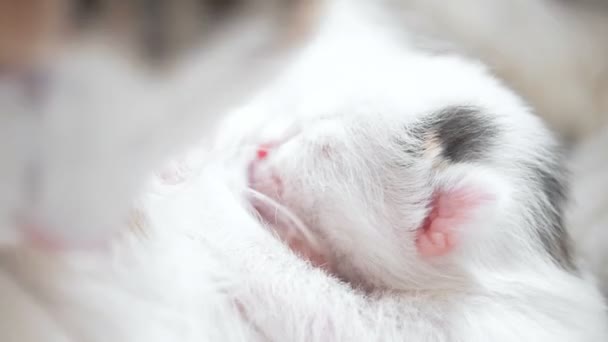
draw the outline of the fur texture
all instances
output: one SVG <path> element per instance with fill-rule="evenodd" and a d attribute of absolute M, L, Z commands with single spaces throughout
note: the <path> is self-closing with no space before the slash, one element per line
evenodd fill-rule
<path fill-rule="evenodd" d="M 534 217 L 540 208 L 553 208 L 534 179 L 539 169 L 555 176 L 552 138 L 518 98 L 487 74 L 483 67 L 454 56 L 434 57 L 400 45 L 379 24 L 372 9 L 360 16 L 338 1 L 325 19 L 320 36 L 307 47 L 282 78 L 255 101 L 238 112 L 221 128 L 214 150 L 207 151 L 213 110 L 229 106 L 223 97 L 208 97 L 204 111 L 191 116 L 186 109 L 170 116 L 164 114 L 177 97 L 212 93 L 220 81 L 199 83 L 200 74 L 217 76 L 225 86 L 241 83 L 246 71 L 260 71 L 236 57 L 226 69 L 202 57 L 201 67 L 190 67 L 167 86 L 140 86 L 149 82 L 120 65 L 86 57 L 63 65 L 58 77 L 66 93 L 54 97 L 53 115 L 36 117 L 12 97 L 2 98 L 3 109 L 13 104 L 16 109 L 3 115 L 0 129 L 10 143 L 3 145 L 1 216 L 6 240 L 15 239 L 14 212 L 22 209 L 30 190 L 24 188 L 23 171 L 35 164 L 42 180 L 35 208 L 46 220 L 85 240 L 109 224 L 119 235 L 110 248 L 61 254 L 32 251 L 22 247 L 4 247 L 0 256 L 0 303 L 11 303 L 0 308 L 0 332 L 2 341 L 199 341 L 203 340 L 247 341 L 408 340 L 419 341 L 599 341 L 607 339 L 605 309 L 599 294 L 583 268 L 573 271 L 556 260 L 541 237 L 556 233 L 548 217 Z M 440 279 L 445 268 L 416 262 L 411 240 L 398 247 L 381 229 L 374 233 L 375 244 L 365 244 L 366 218 L 384 218 L 372 205 L 379 189 L 377 169 L 414 142 L 403 126 L 449 108 L 472 108 L 498 128 L 502 144 L 489 144 L 490 151 L 504 154 L 489 158 L 490 168 L 465 165 L 445 180 L 448 184 L 462 176 L 501 196 L 500 205 L 486 218 L 496 225 L 468 227 L 476 234 L 464 240 L 471 250 L 462 249 L 448 262 L 462 267 L 448 279 Z M 283 137 L 295 123 L 303 145 L 291 142 L 280 170 L 290 171 L 289 180 L 306 179 L 298 198 L 334 205 L 340 212 L 324 208 L 303 219 L 322 214 L 338 223 L 352 243 L 340 244 L 349 268 L 360 268 L 368 263 L 373 273 L 350 277 L 347 269 L 333 274 L 347 277 L 345 282 L 299 257 L 258 221 L 250 207 L 248 166 L 260 143 Z M 201 148 L 190 151 L 164 179 L 152 178 L 128 222 L 121 225 L 120 214 L 163 159 L 187 145 L 186 137 L 206 135 Z M 405 191 L 394 191 L 391 201 L 425 194 L 427 190 L 406 182 L 424 174 L 406 166 L 387 187 L 404 186 Z M 378 265 L 368 258 L 370 252 L 406 248 L 403 264 Z M 75 88 L 86 94 L 105 94 L 104 98 L 86 98 L 84 108 L 62 100 Z M 414 203 L 402 211 L 404 223 L 415 224 L 425 213 Z M 324 146 L 344 163 L 340 170 L 318 158 Z M 312 191 L 326 185 L 344 190 L 326 198 Z M 442 140 L 461 125 L 445 124 L 439 129 Z M 229 55 L 244 46 L 238 38 L 224 52 Z M 352 170 L 364 171 L 371 181 L 361 181 Z M 370 280 L 368 292 L 352 286 Z M 385 275 L 387 269 L 407 274 Z M 39 132 L 31 142 L 22 138 Z M 513 167 L 527 161 L 527 167 Z M 145 103 L 144 108 L 130 104 Z"/>
<path fill-rule="evenodd" d="M 247 269 L 253 269 L 249 296 L 239 297 L 247 316 L 270 340 L 396 340 L 406 338 L 417 341 L 546 340 L 600 340 L 606 337 L 606 316 L 601 297 L 584 270 L 576 271 L 551 257 L 551 248 L 562 248 L 542 240 L 536 233 L 567 242 L 567 234 L 550 224 L 552 212 L 562 212 L 562 203 L 553 208 L 551 191 L 545 192 L 543 178 L 549 175 L 559 178 L 559 166 L 553 158 L 554 144 L 540 122 L 520 101 L 478 66 L 452 56 L 435 57 L 397 48 L 374 29 L 358 31 L 346 17 L 309 51 L 278 86 L 226 124 L 247 129 L 237 134 L 246 138 L 236 141 L 232 135 L 220 139 L 253 160 L 256 146 L 272 146 L 264 158 L 267 165 L 257 165 L 252 186 L 299 216 L 322 247 L 313 254 L 327 253 L 325 267 L 346 284 L 308 267 L 264 247 L 262 254 L 268 253 L 262 266 L 245 252 Z M 497 207 L 484 207 L 484 214 L 458 232 L 462 248 L 442 259 L 425 259 L 417 256 L 413 233 L 425 217 L 430 194 L 440 179 L 453 187 L 467 182 L 495 195 Z M 430 179 L 426 159 L 407 152 L 421 144 L 414 132 L 418 123 L 432 123 L 433 115 L 447 107 L 479 108 L 479 118 L 491 122 L 501 132 L 482 145 L 481 150 L 492 151 L 480 161 L 468 160 L 462 165 L 445 166 Z M 261 211 L 262 217 L 270 221 L 279 237 L 285 238 L 280 212 L 267 214 Z M 586 318 L 574 322 L 570 314 L 559 316 L 557 307 L 568 307 Z M 261 305 L 281 314 L 281 327 L 277 327 L 274 316 L 258 313 Z M 475 126 L 473 119 L 458 111 L 456 115 Z M 299 286 L 315 294 L 310 299 L 300 293 Z M 572 292 L 588 298 L 572 301 Z M 349 322 L 349 330 L 342 330 L 343 322 Z M 271 298 L 264 296 L 265 290 L 274 293 Z M 356 31 L 357 41 L 348 39 Z"/>

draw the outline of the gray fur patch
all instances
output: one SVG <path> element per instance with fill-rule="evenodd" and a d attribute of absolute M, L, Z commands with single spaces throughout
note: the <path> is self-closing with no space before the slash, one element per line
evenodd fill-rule
<path fill-rule="evenodd" d="M 546 165 L 546 162 L 542 167 L 536 166 L 531 169 L 534 177 L 541 190 L 540 195 L 545 204 L 541 206 L 541 212 L 535 214 L 535 225 L 538 229 L 539 238 L 544 248 L 555 262 L 568 271 L 576 271 L 577 268 L 573 259 L 571 241 L 569 234 L 564 223 L 564 209 L 567 199 L 567 190 L 565 173 L 559 165 L 559 161 L 553 165 Z"/>
<path fill-rule="evenodd" d="M 489 152 L 499 132 L 497 125 L 491 121 L 489 117 L 483 116 L 478 108 L 469 106 L 451 106 L 431 114 L 420 121 L 406 127 L 407 135 L 413 137 L 416 142 L 396 140 L 404 152 L 421 158 L 428 147 L 437 147 L 441 149 L 441 157 L 453 163 L 469 161 L 479 161 Z M 433 144 L 428 145 L 432 140 Z"/>
<path fill-rule="evenodd" d="M 482 162 L 486 156 L 492 153 L 496 153 L 495 145 L 501 141 L 500 134 L 500 127 L 493 121 L 491 116 L 483 115 L 480 108 L 463 106 L 452 106 L 443 109 L 430 115 L 421 122 L 406 128 L 409 135 L 413 136 L 420 144 L 399 142 L 406 153 L 422 157 L 429 141 L 432 141 L 431 148 L 440 148 L 441 157 L 452 163 L 471 162 Z M 555 263 L 566 270 L 573 272 L 577 269 L 573 259 L 571 242 L 569 234 L 564 224 L 564 209 L 567 198 L 567 182 L 560 151 L 554 149 L 533 163 L 521 164 L 520 167 L 528 171 L 528 177 L 521 182 L 531 182 L 530 189 L 537 197 L 528 224 L 534 229 L 543 248 Z"/>
<path fill-rule="evenodd" d="M 560 151 L 556 149 L 547 152 L 547 156 L 530 165 L 521 165 L 529 170 L 531 179 L 535 182 L 538 190 L 538 206 L 529 225 L 534 228 L 543 247 L 556 264 L 569 271 L 576 271 L 576 266 L 573 259 L 571 242 L 569 234 L 564 223 L 564 209 L 567 199 L 567 182 Z M 429 131 L 441 145 L 443 158 L 453 163 L 483 161 L 485 156 L 496 151 L 493 147 L 500 139 L 500 129 L 490 116 L 483 115 L 479 108 L 460 106 L 455 106 L 446 108 L 431 115 L 430 120 L 423 129 L 427 133 L 417 132 L 428 135 Z"/>
<path fill-rule="evenodd" d="M 454 163 L 480 160 L 489 152 L 499 132 L 497 125 L 491 121 L 489 117 L 482 115 L 478 108 L 472 107 L 455 106 L 448 107 L 434 114 L 433 119 L 432 128 L 440 142 L 443 149 L 442 154 L 444 158 Z"/>

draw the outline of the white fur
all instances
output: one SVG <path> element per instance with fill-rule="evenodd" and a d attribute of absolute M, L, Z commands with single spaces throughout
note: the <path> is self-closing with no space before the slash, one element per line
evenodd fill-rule
<path fill-rule="evenodd" d="M 3 250 L 0 277 L 0 291 L 4 305 L 0 312 L 1 320 L 0 329 L 3 341 L 195 341 L 208 340 L 247 341 L 249 335 L 247 326 L 234 326 L 241 321 L 232 299 L 226 295 L 238 279 L 227 267 L 231 265 L 203 240 L 205 234 L 200 225 L 212 224 L 214 215 L 223 219 L 222 213 L 227 208 L 237 209 L 225 188 L 202 178 L 204 189 L 219 189 L 204 202 L 193 202 L 194 198 L 183 195 L 178 198 L 167 197 L 168 201 L 151 196 L 141 208 L 151 208 L 144 234 L 132 233 L 116 242 L 111 249 L 92 253 L 73 253 L 62 256 L 15 250 Z M 243 222 L 218 220 L 217 226 L 240 226 Z M 189 211 L 179 210 L 184 201 Z M 207 194 L 198 187 L 193 187 L 200 194 Z M 204 212 L 203 218 L 195 215 Z M 200 204 L 204 211 L 195 204 Z"/>
<path fill-rule="evenodd" d="M 515 132 L 505 151 L 506 160 L 521 152 L 522 158 L 544 151 L 531 151 L 528 146 L 544 146 L 552 142 L 519 100 L 484 72 L 483 68 L 455 57 L 432 57 L 401 48 L 379 28 L 362 26 L 360 19 L 338 4 L 326 21 L 323 33 L 301 56 L 289 73 L 256 102 L 236 115 L 214 154 L 195 150 L 193 160 L 206 160 L 205 167 L 195 167 L 187 182 L 174 187 L 153 183 L 139 205 L 149 220 L 143 236 L 128 232 L 107 250 L 57 256 L 16 249 L 4 249 L 0 258 L 0 302 L 13 304 L 0 307 L 1 340 L 16 341 L 196 341 L 206 340 L 339 341 L 407 340 L 418 341 L 600 341 L 606 339 L 606 317 L 601 298 L 592 284 L 579 276 L 568 273 L 543 260 L 527 240 L 524 228 L 513 224 L 511 234 L 522 237 L 517 246 L 500 246 L 519 253 L 496 253 L 491 260 L 470 259 L 469 267 L 475 287 L 451 291 L 412 291 L 363 294 L 301 260 L 263 227 L 247 209 L 245 162 L 232 159 L 235 148 L 250 153 L 249 145 L 281 133 L 295 121 L 303 125 L 327 116 L 327 130 L 320 129 L 314 134 L 332 145 L 349 136 L 340 123 L 353 124 L 358 116 L 365 116 L 375 111 L 385 113 L 385 121 L 361 129 L 386 129 L 390 123 L 429 112 L 445 104 L 478 104 Z M 81 222 L 117 210 L 104 204 L 132 177 L 142 176 L 152 170 L 160 155 L 150 148 L 154 158 L 139 160 L 138 151 L 124 150 L 124 155 L 109 157 L 110 149 L 98 157 L 78 153 L 74 170 L 63 163 L 73 150 L 91 153 L 99 142 L 114 136 L 125 137 L 138 124 L 149 123 L 143 113 L 132 120 L 136 125 L 118 125 L 125 116 L 89 127 L 90 120 L 80 121 L 74 112 L 66 111 L 60 124 L 84 123 L 64 132 L 79 132 L 84 140 L 75 141 L 50 129 L 51 138 L 40 143 L 56 153 L 49 160 L 56 177 L 47 180 L 55 190 L 46 195 L 54 220 Z M 21 167 L 19 149 L 7 149 L 8 163 L 15 171 L 3 173 L 2 183 L 17 185 Z M 3 195 L 2 219 L 10 217 L 21 189 Z M 154 88 L 151 93 L 122 95 L 120 91 L 108 94 L 114 99 L 153 99 L 163 91 Z M 63 181 L 62 171 L 79 181 L 73 197 L 61 194 L 70 184 Z M 172 121 L 161 116 L 152 129 L 141 131 L 144 140 Z M 522 200 L 508 211 L 515 221 L 528 196 L 521 192 Z M 6 132 L 20 124 L 29 132 L 40 125 L 28 126 L 17 118 L 13 126 L 0 125 Z M 113 175 L 111 170 L 123 172 L 132 162 L 139 172 Z M 363 210 L 351 212 L 353 222 L 363 220 L 367 213 Z M 119 108 L 122 115 L 126 103 L 116 107 L 110 101 L 99 110 Z M 504 176 L 508 185 L 518 172 L 512 169 Z M 99 195 L 104 207 L 87 207 Z M 346 191 L 339 200 L 356 200 Z M 113 67 L 120 80 L 132 82 Z M 118 139 L 117 145 L 129 147 L 128 141 Z M 82 214 L 75 204 L 86 202 Z M 156 100 L 148 107 L 154 112 Z"/>
<path fill-rule="evenodd" d="M 571 275 L 539 257 L 539 245 L 533 245 L 524 219 L 528 207 L 535 205 L 527 189 L 520 188 L 521 170 L 511 168 L 515 160 L 522 158 L 532 162 L 536 154 L 550 153 L 542 148 L 551 144 L 548 134 L 520 101 L 484 72 L 483 68 L 454 57 L 434 57 L 398 48 L 375 30 L 365 31 L 353 25 L 349 18 L 337 18 L 335 29 L 321 39 L 270 92 L 226 124 L 232 128 L 248 119 L 259 122 L 241 126 L 248 131 L 241 140 L 221 139 L 246 147 L 297 134 L 278 148 L 272 163 L 283 184 L 283 203 L 307 222 L 317 224 L 332 251 L 341 256 L 338 273 L 350 281 L 372 281 L 371 286 L 403 291 L 365 300 L 345 286 L 312 271 L 313 278 L 301 278 L 305 265 L 296 274 L 284 260 L 276 271 L 267 264 L 257 267 L 266 274 L 282 274 L 280 278 L 267 279 L 254 272 L 251 310 L 257 313 L 261 304 L 281 312 L 281 329 L 277 330 L 272 316 L 256 315 L 252 320 L 273 340 L 309 339 L 344 340 L 390 340 L 404 338 L 414 340 L 527 340 L 544 341 L 600 340 L 606 337 L 606 317 L 601 298 L 591 281 Z M 408 137 L 401 131 L 408 122 L 448 105 L 477 105 L 495 118 L 510 137 L 501 144 L 492 163 L 499 168 L 499 181 L 508 184 L 508 204 L 497 212 L 502 216 L 497 222 L 486 220 L 488 232 L 476 232 L 464 242 L 469 255 L 460 260 L 470 278 L 452 285 L 438 274 L 425 278 L 431 267 L 407 254 L 413 252 L 407 242 L 385 229 L 395 224 L 380 216 L 393 208 L 380 187 L 388 172 L 380 169 L 393 154 L 381 155 L 394 136 Z M 387 185 L 404 190 L 399 195 L 415 203 L 426 196 L 423 175 L 414 170 L 391 179 L 400 183 Z M 403 230 L 421 220 L 421 214 L 406 208 L 399 217 Z M 472 168 L 472 181 L 494 193 L 503 191 L 494 180 L 486 184 L 480 180 L 481 172 Z M 300 289 L 313 290 L 314 297 L 309 299 L 296 287 L 305 282 Z M 263 286 L 274 294 L 272 298 L 264 297 L 257 286 Z M 294 304 L 287 314 L 295 317 L 293 323 L 280 308 Z M 570 309 L 579 312 L 584 319 L 573 319 Z M 255 258 L 248 258 L 247 267 L 256 268 Z M 253 150 L 244 148 L 245 157 L 253 158 Z M 341 330 L 341 322 L 350 322 L 348 331 Z M 298 326 L 311 327 L 307 336 Z M 379 317 L 366 324 L 367 315 Z M 285 122 L 286 113 L 290 113 L 291 125 Z M 558 307 L 568 307 L 562 316 Z M 294 279 L 281 279 L 291 274 Z"/>

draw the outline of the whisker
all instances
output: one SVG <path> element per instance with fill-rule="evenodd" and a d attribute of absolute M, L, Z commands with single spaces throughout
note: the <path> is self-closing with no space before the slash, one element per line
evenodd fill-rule
<path fill-rule="evenodd" d="M 249 188 L 246 191 L 256 199 L 261 201 L 268 205 L 272 206 L 275 211 L 275 215 L 280 214 L 282 215 L 294 224 L 299 233 L 301 233 L 308 242 L 311 243 L 314 248 L 318 248 L 319 244 L 317 238 L 315 238 L 310 229 L 307 225 L 288 209 L 273 199 L 268 196 L 253 189 Z"/>

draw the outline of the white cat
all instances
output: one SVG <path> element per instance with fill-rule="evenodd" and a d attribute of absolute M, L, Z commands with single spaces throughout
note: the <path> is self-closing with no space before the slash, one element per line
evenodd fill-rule
<path fill-rule="evenodd" d="M 381 29 L 363 30 L 343 19 L 340 28 L 329 33 L 294 66 L 282 82 L 227 123 L 228 130 L 239 129 L 240 141 L 230 134 L 220 139 L 225 151 L 238 150 L 238 160 L 248 160 L 241 168 L 254 192 L 244 191 L 263 220 L 294 252 L 310 262 L 307 266 L 260 235 L 258 243 L 244 245 L 233 254 L 244 264 L 246 292 L 237 297 L 246 316 L 268 340 L 362 340 L 467 341 L 575 341 L 604 340 L 607 336 L 607 318 L 601 295 L 571 252 L 563 221 L 563 179 L 551 136 L 520 100 L 487 74 L 482 67 L 451 56 L 434 56 L 397 48 Z M 231 242 L 238 245 L 238 231 Z M 255 234 L 242 228 L 241 234 Z"/>
<path fill-rule="evenodd" d="M 605 312 L 597 291 L 560 244 L 566 241 L 559 230 L 542 224 L 553 220 L 521 220 L 554 206 L 544 201 L 545 189 L 533 181 L 554 165 L 553 155 L 540 154 L 552 150 L 553 140 L 519 100 L 485 73 L 481 67 L 454 57 L 434 57 L 402 48 L 374 22 L 368 26 L 337 4 L 320 36 L 273 88 L 229 121 L 215 151 L 209 155 L 205 144 L 186 158 L 185 167 L 165 178 L 177 185 L 154 182 L 138 204 L 129 225 L 116 226 L 124 235 L 110 249 L 60 255 L 4 247 L 0 260 L 0 302 L 0 333 L 3 341 L 128 341 L 275 340 L 279 341 L 374 340 L 494 340 L 585 341 L 606 339 Z M 143 142 L 136 150 L 121 150 L 115 146 L 131 147 L 130 140 L 116 139 L 114 148 L 100 149 L 108 137 L 132 137 L 125 121 L 124 109 L 139 99 L 147 100 L 144 112 L 155 111 L 183 89 L 189 95 L 199 75 L 167 85 L 172 91 L 166 96 L 164 86 L 149 86 L 134 94 L 132 86 L 147 83 L 119 66 L 102 63 L 108 79 L 97 84 L 84 82 L 90 88 L 113 91 L 95 106 L 100 112 L 83 111 L 95 119 L 118 108 L 115 119 L 97 123 L 86 130 L 89 120 L 75 121 L 73 129 L 47 118 L 48 126 L 23 126 L 49 129 L 38 146 L 47 146 L 43 170 L 51 169 L 53 177 L 42 177 L 54 191 L 45 193 L 42 207 L 52 209 L 48 222 L 67 220 L 62 229 L 80 228 L 79 222 L 112 217 L 125 203 L 110 202 L 122 195 L 124 181 L 155 168 L 152 161 L 173 151 L 147 144 L 147 134 L 168 133 L 170 141 L 183 126 L 162 118 L 139 136 Z M 327 209 L 319 227 L 307 221 L 316 215 L 303 215 L 307 202 L 283 202 L 314 230 L 326 227 L 328 220 L 348 220 L 359 225 L 341 235 L 357 244 L 341 244 L 345 264 L 329 270 L 349 281 L 344 282 L 298 257 L 261 225 L 249 210 L 249 177 L 250 165 L 260 144 L 294 133 L 300 134 L 275 151 L 261 151 L 260 158 L 269 161 L 291 152 L 284 160 L 306 166 L 300 173 L 284 173 L 291 180 L 319 177 L 336 183 L 307 182 L 299 188 L 308 199 L 347 209 L 348 215 Z M 490 225 L 469 224 L 482 218 L 475 215 L 463 227 L 463 240 L 456 229 L 457 244 L 449 251 L 429 234 L 428 249 L 418 247 L 410 232 L 393 239 L 370 230 L 373 240 L 364 239 L 364 218 L 402 221 L 379 212 L 372 199 L 386 191 L 376 181 L 385 182 L 394 193 L 386 209 L 403 197 L 403 221 L 412 227 L 429 213 L 426 205 L 435 185 L 464 186 L 490 196 L 472 204 L 472 215 L 482 208 Z M 452 165 L 441 157 L 443 133 L 437 139 L 415 138 L 399 129 L 419 121 L 431 123 L 440 114 L 484 121 L 498 129 L 504 146 L 495 146 L 490 133 L 482 143 L 460 151 L 483 154 L 485 148 L 504 151 L 504 160 L 490 158 L 491 164 Z M 402 264 L 369 263 L 370 250 L 380 250 L 379 260 L 403 246 Z M 431 155 L 402 160 L 391 157 L 423 141 Z M 74 72 L 60 74 L 67 85 L 86 76 L 89 67 L 71 68 Z M 386 161 L 411 161 L 415 164 L 396 165 L 395 183 L 384 176 Z M 438 166 L 440 170 L 428 187 L 406 182 L 427 175 Z M 316 148 L 345 162 L 340 169 L 313 154 Z M 353 249 L 371 241 L 387 242 L 355 256 Z M 10 161 L 15 172 L 4 171 L 9 181 L 29 164 Z M 7 192 L 7 209 L 0 217 L 12 219 L 13 197 Z M 367 171 L 372 183 L 356 177 L 354 164 Z M 313 192 L 320 187 L 350 186 L 342 192 Z M 121 165 L 134 165 L 134 173 L 114 175 L 111 170 L 125 171 Z M 384 272 L 395 266 L 413 277 Z M 397 151 L 391 137 L 407 137 Z M 289 162 L 277 164 L 282 173 L 293 169 Z M 100 225 L 86 226 L 85 235 L 96 232 Z M 308 137 L 324 138 L 298 147 Z M 131 122 L 142 123 L 151 118 L 140 115 Z M 71 138 L 78 132 L 83 138 L 77 146 Z M 423 199 L 422 203 L 411 202 L 406 193 Z M 421 162 L 420 174 L 408 167 Z M 14 188 L 13 195 L 26 194 L 23 188 Z M 97 199 L 105 206 L 88 208 Z M 207 135 L 195 123 L 191 130 Z M 74 158 L 73 168 L 67 168 L 67 158 Z M 202 169 L 188 160 L 204 161 Z M 137 153 L 152 152 L 151 160 Z M 351 285 L 365 285 L 366 293 Z M 311 236 L 319 243 L 330 242 L 315 236 Z M 447 253 L 435 260 L 437 250 Z M 78 194 L 62 196 L 66 189 Z M 423 257 L 417 255 L 424 250 L 432 252 Z M 79 117 L 66 111 L 72 121 Z M 18 116 L 14 125 L 24 124 Z M 403 193 L 393 185 L 405 186 Z"/>

